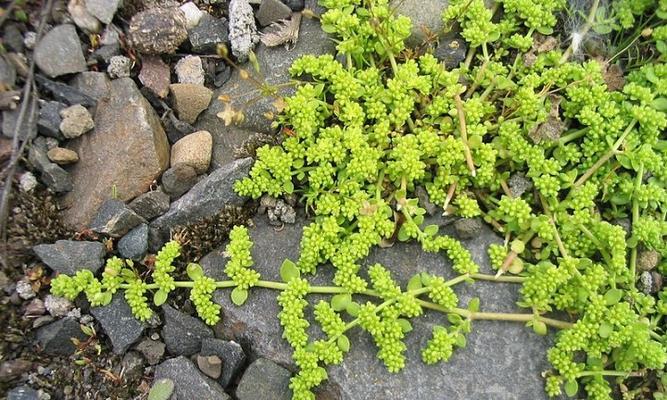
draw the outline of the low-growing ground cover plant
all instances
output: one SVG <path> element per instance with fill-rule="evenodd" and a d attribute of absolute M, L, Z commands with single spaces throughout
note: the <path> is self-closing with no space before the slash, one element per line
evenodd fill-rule
<path fill-rule="evenodd" d="M 590 399 L 609 399 L 616 384 L 626 398 L 666 398 L 667 392 L 662 382 L 667 355 L 664 316 L 667 312 L 667 291 L 652 295 L 643 271 L 666 272 L 667 158 L 667 68 L 665 64 L 667 1 L 625 0 L 579 5 L 561 0 L 498 0 L 490 7 L 482 0 L 452 0 L 442 16 L 447 29 L 457 28 L 468 46 L 468 57 L 457 67 L 449 70 L 429 52 L 404 48 L 411 31 L 410 19 L 396 15 L 385 0 L 320 0 L 327 11 L 319 16 L 323 30 L 335 36 L 337 55 L 303 56 L 290 67 L 297 86 L 275 123 L 285 134 L 281 144 L 260 147 L 249 177 L 235 183 L 236 192 L 249 197 L 298 195 L 313 221 L 303 231 L 299 260 L 286 260 L 280 267 L 282 282 L 264 281 L 253 268 L 247 228 L 235 227 L 230 234 L 226 272 L 230 281 L 214 281 L 196 264 L 188 264 L 186 282 L 173 279 L 181 246 L 172 240 L 157 254 L 151 280 L 134 263 L 111 257 L 100 280 L 87 270 L 53 279 L 52 292 L 72 299 L 83 291 L 93 306 L 107 304 L 121 288 L 137 319 L 149 319 L 148 294 L 160 306 L 176 288 L 188 288 L 199 316 L 211 326 L 220 320 L 220 307 L 211 300 L 214 290 L 230 287 L 233 303 L 243 305 L 254 286 L 279 290 L 280 320 L 299 372 L 291 380 L 294 399 L 314 399 L 313 389 L 327 378 L 325 366 L 340 363 L 351 346 L 345 332 L 358 327 L 370 333 L 378 348 L 378 356 L 392 373 L 405 367 L 403 338 L 411 328 L 409 321 L 430 308 L 448 314 L 449 325 L 436 327 L 421 355 L 427 365 L 447 360 L 455 349 L 466 345 L 465 337 L 476 318 L 524 322 L 540 335 L 551 327 L 559 331 L 547 357 L 554 368 L 545 375 L 548 395 L 586 393 Z M 445 253 L 459 276 L 451 280 L 425 273 L 417 274 L 403 289 L 392 279 L 390 266 L 372 265 L 360 276 L 361 263 L 373 247 L 397 241 L 419 241 L 424 251 Z M 491 245 L 488 251 L 497 276 L 482 275 L 461 242 L 424 223 L 427 201 L 440 207 L 444 213 L 464 218 L 482 218 L 506 238 L 504 245 Z M 452 286 L 481 279 L 520 283 L 523 314 L 482 313 L 483 298 L 461 307 Z M 336 272 L 331 286 L 310 286 L 307 277 L 331 266 Z M 304 310 L 311 306 L 326 338 L 309 338 Z M 310 293 L 332 294 L 331 301 L 311 305 L 306 299 Z M 572 320 L 564 321 L 547 316 L 556 310 L 567 313 Z M 357 303 L 358 294 L 374 297 L 376 302 Z M 591 48 L 599 41 L 608 47 L 598 55 Z M 575 21 L 569 33 L 566 21 Z"/>

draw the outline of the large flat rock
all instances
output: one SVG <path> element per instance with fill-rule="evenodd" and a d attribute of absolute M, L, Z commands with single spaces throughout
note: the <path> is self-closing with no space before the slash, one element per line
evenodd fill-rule
<path fill-rule="evenodd" d="M 445 399 L 488 399 L 492 400 L 529 399 L 546 399 L 540 373 L 549 368 L 545 353 L 551 342 L 551 338 L 538 336 L 520 323 L 485 321 L 475 321 L 466 348 L 457 350 L 449 362 L 426 367 L 421 361 L 420 351 L 431 336 L 431 328 L 437 324 L 447 324 L 445 315 L 428 311 L 424 316 L 413 320 L 414 330 L 407 335 L 407 367 L 399 374 L 390 374 L 376 357 L 377 350 L 369 335 L 357 329 L 350 334 L 351 350 L 341 365 L 329 368 L 329 380 L 323 389 L 323 398 L 357 400 L 413 398 L 425 400 Z M 279 311 L 276 299 L 277 291 L 253 288 L 247 301 L 241 308 L 231 304 L 229 291 L 218 292 L 215 299 L 224 307 L 223 330 L 226 335 L 252 349 L 252 358 L 266 357 L 293 370 L 290 348 L 281 337 L 283 332 L 276 317 Z M 286 226 L 280 231 L 269 225 L 263 215 L 255 219 L 256 226 L 251 230 L 255 267 L 262 275 L 262 279 L 279 280 L 279 268 L 284 258 L 297 259 L 303 222 Z M 404 285 L 413 274 L 423 271 L 454 278 L 450 263 L 444 255 L 424 253 L 418 245 L 397 243 L 391 248 L 374 250 L 363 265 L 380 262 L 392 271 L 394 277 Z M 473 297 L 480 297 L 483 311 L 517 312 L 518 285 L 478 282 L 473 285 L 457 285 L 456 290 L 464 306 Z M 485 250 L 490 243 L 502 241 L 486 226 L 478 237 L 464 242 L 483 272 L 491 272 Z M 203 258 L 202 263 L 208 274 L 222 279 L 225 260 L 222 247 Z M 310 283 L 319 284 L 331 283 L 331 267 L 321 266 L 317 278 Z M 311 304 L 318 298 L 312 295 Z"/>

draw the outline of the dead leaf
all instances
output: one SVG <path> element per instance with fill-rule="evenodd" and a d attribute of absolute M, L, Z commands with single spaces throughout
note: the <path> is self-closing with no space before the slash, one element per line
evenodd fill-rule
<path fill-rule="evenodd" d="M 229 126 L 230 125 L 234 122 L 236 114 L 236 112 L 230 104 L 226 103 L 222 112 L 217 113 L 217 117 L 223 120 L 225 124 L 225 126 Z"/>
<path fill-rule="evenodd" d="M 291 19 L 279 21 L 271 25 L 268 30 L 276 29 L 262 34 L 260 39 L 262 43 L 268 47 L 272 47 L 284 44 L 288 47 L 290 45 L 294 46 L 299 36 L 299 31 L 301 20 L 301 13 L 294 13 Z"/>

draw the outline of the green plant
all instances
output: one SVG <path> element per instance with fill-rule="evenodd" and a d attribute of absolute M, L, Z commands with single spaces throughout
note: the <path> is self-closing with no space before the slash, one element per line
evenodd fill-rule
<path fill-rule="evenodd" d="M 304 229 L 299 259 L 281 264 L 282 282 L 263 281 L 251 267 L 249 238 L 245 228 L 235 227 L 230 234 L 228 281 L 212 281 L 196 263 L 188 266 L 189 281 L 175 281 L 173 261 L 179 254 L 179 245 L 171 241 L 157 256 L 152 284 L 144 281 L 132 266 L 112 257 L 100 282 L 85 270 L 73 277 L 59 276 L 53 282 L 53 292 L 72 298 L 83 290 L 94 305 L 109 302 L 113 292 L 122 288 L 136 316 L 148 319 L 147 291 L 154 291 L 154 302 L 161 305 L 175 288 L 189 288 L 199 315 L 210 325 L 219 321 L 219 307 L 210 300 L 214 289 L 232 288 L 232 302 L 242 305 L 253 286 L 279 290 L 280 320 L 299 370 L 290 383 L 296 399 L 313 399 L 312 389 L 326 379 L 326 365 L 340 363 L 350 346 L 345 332 L 359 326 L 374 338 L 380 358 L 392 373 L 404 368 L 404 336 L 410 329 L 410 320 L 429 308 L 448 314 L 449 325 L 436 328 L 421 357 L 428 364 L 447 360 L 455 347 L 462 347 L 475 319 L 520 321 L 544 335 L 549 327 L 560 329 L 548 358 L 554 368 L 546 374 L 546 391 L 554 397 L 562 391 L 573 397 L 582 387 L 592 399 L 611 399 L 610 378 L 623 385 L 629 398 L 641 396 L 648 387 L 664 392 L 662 382 L 635 383 L 634 377 L 651 374 L 661 377 L 667 358 L 664 340 L 667 291 L 655 296 L 637 290 L 639 253 L 654 250 L 658 270 L 665 272 L 667 222 L 667 151 L 666 130 L 667 66 L 658 58 L 628 71 L 622 91 L 609 91 L 605 79 L 607 64 L 596 60 L 570 61 L 590 29 L 632 25 L 628 15 L 661 22 L 667 3 L 642 0 L 640 9 L 629 0 L 612 2 L 613 16 L 601 15 L 598 1 L 593 2 L 566 50 L 542 36 L 552 34 L 565 1 L 501 0 L 489 9 L 482 0 L 452 0 L 443 17 L 447 26 L 457 22 L 470 50 L 460 68 L 447 70 L 429 52 L 412 58 L 402 44 L 411 31 L 408 18 L 394 15 L 386 0 L 320 0 L 328 10 L 320 18 L 324 30 L 336 36 L 338 56 L 305 56 L 293 63 L 291 73 L 302 80 L 275 123 L 290 132 L 280 145 L 260 147 L 249 177 L 235 183 L 237 193 L 255 198 L 298 193 L 314 221 Z M 446 253 L 459 276 L 451 280 L 419 273 L 403 288 L 393 281 L 390 271 L 378 264 L 368 268 L 369 281 L 360 277 L 361 262 L 373 247 L 392 240 L 417 240 L 425 251 Z M 480 275 L 467 250 L 455 239 L 438 233 L 438 226 L 425 224 L 425 206 L 416 193 L 422 188 L 447 213 L 466 218 L 481 217 L 506 238 L 504 246 L 493 245 L 488 251 L 497 276 Z M 522 284 L 519 304 L 530 312 L 521 315 L 479 312 L 479 300 L 461 308 L 452 287 L 458 283 L 483 279 Z M 327 337 L 309 338 L 304 310 L 310 293 L 332 294 L 332 300 L 314 305 L 316 319 Z M 328 262 L 336 269 L 332 287 L 310 286 L 306 277 Z M 508 183 L 515 176 L 526 176 L 532 189 L 515 192 Z M 546 316 L 555 310 L 570 313 L 574 322 L 557 321 Z M 361 305 L 353 300 L 359 293 L 379 300 Z M 627 217 L 633 226 L 629 233 L 618 222 Z M 649 45 L 659 50 L 659 36 Z"/>

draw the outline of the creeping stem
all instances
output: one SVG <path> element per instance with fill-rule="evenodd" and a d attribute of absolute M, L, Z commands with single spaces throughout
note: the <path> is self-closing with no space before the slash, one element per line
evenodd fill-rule
<path fill-rule="evenodd" d="M 463 142 L 465 159 L 472 176 L 475 177 L 476 175 L 476 171 L 468 141 L 467 131 L 467 127 L 465 119 L 465 115 L 463 107 L 463 103 L 459 94 L 455 96 L 456 107 L 459 121 L 461 137 Z"/>

